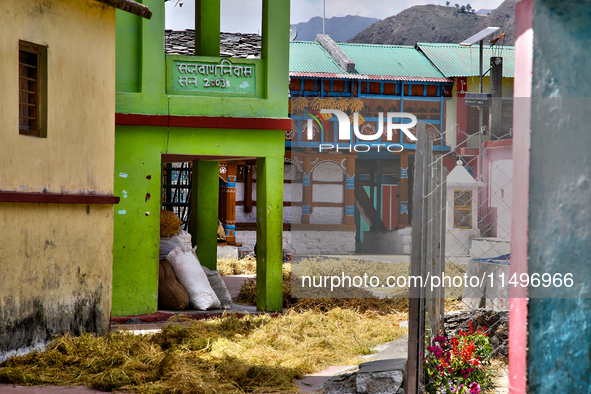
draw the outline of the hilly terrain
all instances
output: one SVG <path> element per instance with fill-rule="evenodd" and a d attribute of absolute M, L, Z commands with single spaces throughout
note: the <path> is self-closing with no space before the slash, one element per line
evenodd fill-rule
<path fill-rule="evenodd" d="M 506 0 L 488 16 L 467 12 L 460 12 L 457 8 L 452 6 L 422 5 L 409 8 L 395 15 L 375 23 L 357 34 L 347 42 L 358 43 L 402 45 L 414 45 L 418 42 L 443 43 L 459 43 L 483 29 L 489 26 L 501 27 L 501 32 L 506 32 L 505 39 L 498 44 L 514 45 L 515 39 L 515 0 Z"/>
<path fill-rule="evenodd" d="M 325 20 L 325 30 L 326 34 L 330 35 L 332 39 L 338 42 L 345 42 L 369 26 L 381 20 L 380 19 L 365 17 L 348 15 L 344 17 L 333 17 Z M 298 35 L 296 39 L 299 41 L 314 41 L 316 35 L 322 33 L 322 17 L 313 17 L 307 22 L 302 22 L 295 25 L 298 31 Z"/>
<path fill-rule="evenodd" d="M 479 15 L 488 15 L 494 10 L 492 9 L 481 9 L 475 12 Z"/>

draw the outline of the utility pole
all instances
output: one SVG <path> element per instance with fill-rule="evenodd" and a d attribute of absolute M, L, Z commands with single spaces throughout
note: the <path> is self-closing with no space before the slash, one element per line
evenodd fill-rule
<path fill-rule="evenodd" d="M 322 31 L 323 36 L 325 33 L 325 25 L 326 7 L 326 0 L 323 0 L 323 8 Z"/>
<path fill-rule="evenodd" d="M 493 34 L 501 28 L 498 27 L 487 27 L 487 28 L 474 35 L 459 44 L 463 46 L 471 46 L 479 42 L 479 93 L 482 98 L 483 91 L 483 50 L 484 40 L 489 38 Z M 481 163 L 483 131 L 484 122 L 483 115 L 484 114 L 482 106 L 479 106 L 479 151 L 477 163 L 478 169 L 477 178 L 481 181 Z"/>
<path fill-rule="evenodd" d="M 500 29 L 499 27 L 487 27 L 459 44 L 463 46 L 471 46 L 479 42 L 479 98 L 482 99 L 484 95 L 483 92 L 483 50 L 484 40 L 487 39 Z M 477 171 L 476 178 L 478 181 L 482 181 L 482 151 L 484 120 L 484 116 L 483 106 L 479 104 L 479 120 L 478 143 Z M 483 217 L 483 206 L 480 205 L 478 214 L 480 219 Z M 482 201 L 482 191 L 479 189 L 479 201 Z"/>
<path fill-rule="evenodd" d="M 483 43 L 484 39 L 479 42 L 479 93 L 483 93 Z M 483 114 L 482 107 L 479 107 L 480 111 L 479 126 L 481 131 L 482 131 L 483 121 Z"/>
<path fill-rule="evenodd" d="M 478 169 L 477 167 L 478 172 L 477 175 L 478 181 L 481 181 L 482 173 L 481 164 L 482 166 L 482 145 L 483 139 L 484 107 L 478 107 L 479 113 L 479 151 L 477 163 Z M 483 46 L 484 38 L 479 43 L 479 93 L 483 94 Z"/>

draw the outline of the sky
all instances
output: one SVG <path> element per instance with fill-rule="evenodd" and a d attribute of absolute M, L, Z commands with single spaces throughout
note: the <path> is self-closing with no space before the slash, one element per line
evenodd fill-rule
<path fill-rule="evenodd" d="M 326 0 L 326 17 L 356 15 L 383 19 L 396 14 L 407 8 L 416 5 L 432 4 L 445 5 L 445 1 L 437 0 Z M 221 32 L 260 33 L 261 23 L 262 0 L 221 0 Z M 181 30 L 194 27 L 194 0 L 170 0 L 166 5 L 166 29 Z M 323 10 L 323 0 L 291 0 L 291 24 L 305 22 L 315 16 L 322 16 Z M 452 0 L 451 5 L 456 3 L 463 5 L 468 3 L 477 10 L 484 8 L 493 9 L 499 6 L 504 0 L 468 0 L 464 3 L 458 0 Z"/>

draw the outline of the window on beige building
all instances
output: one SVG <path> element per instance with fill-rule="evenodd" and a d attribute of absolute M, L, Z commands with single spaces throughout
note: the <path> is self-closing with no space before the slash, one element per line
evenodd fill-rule
<path fill-rule="evenodd" d="M 47 47 L 31 43 L 20 41 L 19 44 L 19 134 L 39 137 L 46 137 L 46 116 L 47 94 Z"/>

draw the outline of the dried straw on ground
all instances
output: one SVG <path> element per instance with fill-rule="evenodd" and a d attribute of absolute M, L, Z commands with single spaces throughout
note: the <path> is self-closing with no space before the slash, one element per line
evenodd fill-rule
<path fill-rule="evenodd" d="M 350 258 L 337 259 L 331 258 L 302 259 L 299 263 L 283 264 L 283 307 L 301 311 L 310 310 L 327 311 L 333 308 L 342 308 L 351 309 L 361 313 L 371 311 L 383 315 L 403 313 L 408 313 L 408 287 L 398 289 L 381 298 L 362 288 L 336 288 L 327 296 L 327 290 L 323 288 L 309 288 L 302 292 L 306 297 L 292 298 L 292 287 L 297 276 L 293 273 L 311 275 L 338 275 L 344 272 L 351 276 L 368 274 L 378 276 L 382 279 L 388 276 L 406 276 L 410 274 L 410 267 L 408 263 L 389 263 L 354 260 Z M 243 285 L 240 292 L 234 300 L 237 304 L 256 305 L 256 279 L 247 279 Z M 247 273 L 256 273 L 256 260 L 250 259 L 246 264 L 239 260 L 225 261 L 223 265 L 229 271 L 228 265 L 234 268 L 234 272 Z M 454 298 L 445 300 L 445 311 L 456 310 L 461 307 L 461 302 Z M 447 263 L 447 269 L 450 275 L 462 275 L 465 271 L 465 267 Z"/>
<path fill-rule="evenodd" d="M 328 311 L 334 308 L 341 308 L 350 309 L 360 313 L 364 313 L 370 311 L 383 315 L 406 310 L 408 307 L 408 298 L 383 299 L 373 296 L 363 289 L 349 289 L 348 293 L 337 294 L 348 298 L 305 298 L 297 299 L 291 298 L 291 274 L 288 274 L 287 278 L 284 274 L 283 293 L 283 306 L 298 311 L 312 310 L 321 311 Z M 239 304 L 248 305 L 256 305 L 256 280 L 252 279 L 246 280 L 234 301 Z"/>
<path fill-rule="evenodd" d="M 357 260 L 347 257 L 345 258 L 310 258 L 289 264 L 284 263 L 283 267 L 293 272 L 293 277 L 301 278 L 305 276 L 340 276 L 344 274 L 350 276 L 376 276 L 380 279 L 380 283 L 385 283 L 388 277 L 408 277 L 410 273 L 410 264 L 401 262 L 395 263 Z M 256 259 L 249 257 L 245 259 L 219 259 L 218 264 L 218 269 L 222 275 L 256 274 Z M 337 289 L 329 294 L 326 289 L 315 290 L 311 288 L 305 289 L 299 286 L 294 293 L 298 298 L 326 298 L 328 294 L 332 298 L 375 298 L 377 295 L 366 292 L 356 292 L 349 295 L 342 293 L 354 291 L 353 289 L 349 290 Z M 379 288 L 381 296 L 387 298 L 408 298 L 408 285 L 403 287 Z M 463 276 L 466 271 L 466 266 L 461 264 L 454 264 L 447 262 L 446 267 L 446 276 Z M 446 298 L 460 298 L 464 287 L 454 288 L 446 288 Z M 284 302 L 284 306 L 290 306 L 289 302 Z M 286 291 L 286 286 L 284 282 L 284 294 Z M 244 299 L 249 300 L 249 296 Z"/>
<path fill-rule="evenodd" d="M 325 312 L 335 308 L 349 309 L 360 313 L 373 312 L 384 315 L 408 310 L 408 298 L 403 298 L 385 299 L 379 298 L 367 291 L 359 288 L 336 289 L 333 293 L 334 298 L 325 298 L 325 294 L 317 289 L 310 289 L 310 298 L 304 298 L 296 299 L 292 298 L 292 275 L 289 265 L 284 265 L 283 278 L 283 306 L 298 311 L 314 310 L 320 312 Z M 256 279 L 247 279 L 244 283 L 239 293 L 234 300 L 236 303 L 246 305 L 256 305 Z"/>
<path fill-rule="evenodd" d="M 320 370 L 329 365 L 342 365 L 356 362 L 355 357 L 369 353 L 372 347 L 403 335 L 405 330 L 393 327 L 389 318 L 375 314 L 361 314 L 337 308 L 325 313 L 291 311 L 277 318 L 272 318 L 267 315 L 238 318 L 233 315 L 209 321 L 194 321 L 185 325 L 172 324 L 164 328 L 161 333 L 140 336 L 120 331 L 97 337 L 89 334 L 76 338 L 67 335 L 54 340 L 43 353 L 35 352 L 0 363 L 0 382 L 33 385 L 49 384 L 58 385 L 82 385 L 105 391 L 135 393 L 296 393 L 295 379 Z"/>
<path fill-rule="evenodd" d="M 283 315 L 275 318 L 265 315 L 238 317 L 231 315 L 217 319 L 170 324 L 157 334 L 147 335 L 134 335 L 124 331 L 115 331 L 102 336 L 86 334 L 76 338 L 67 335 L 58 338 L 50 344 L 45 352 L 35 352 L 8 360 L 0 365 L 0 383 L 35 385 L 82 385 L 105 391 L 134 393 L 299 393 L 294 380 L 330 365 L 341 365 L 358 363 L 357 356 L 371 353 L 370 349 L 379 344 L 396 339 L 407 331 L 398 327 L 399 322 L 407 319 L 407 299 L 384 300 L 373 298 L 354 298 L 368 295 L 361 289 L 352 290 L 351 298 L 291 300 L 291 265 L 284 264 L 284 302 L 292 308 Z M 255 273 L 257 262 L 253 259 L 220 263 L 217 269 L 234 274 Z M 253 303 L 256 297 L 255 281 L 247 281 L 243 290 Z M 457 302 L 446 302 L 446 308 L 457 306 Z"/>

